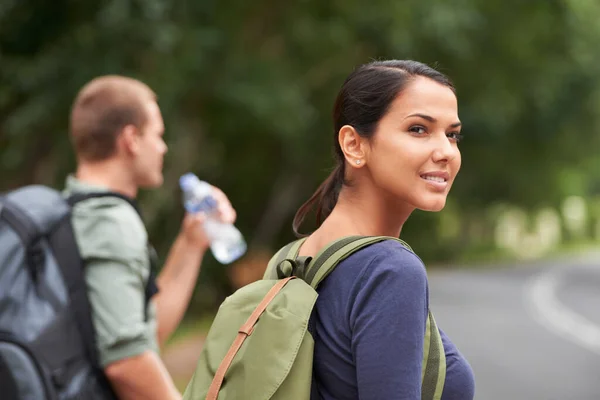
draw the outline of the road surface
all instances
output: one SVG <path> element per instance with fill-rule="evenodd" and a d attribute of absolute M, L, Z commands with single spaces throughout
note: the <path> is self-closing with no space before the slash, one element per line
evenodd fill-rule
<path fill-rule="evenodd" d="M 440 328 L 447 333 L 470 362 L 476 377 L 476 400 L 600 400 L 600 253 L 574 259 L 488 269 L 467 269 L 429 272 L 431 306 Z"/>

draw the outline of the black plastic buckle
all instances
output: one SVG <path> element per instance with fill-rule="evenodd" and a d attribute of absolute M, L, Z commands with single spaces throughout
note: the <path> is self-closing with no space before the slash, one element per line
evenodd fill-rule
<path fill-rule="evenodd" d="M 284 259 L 278 264 L 276 268 L 278 279 L 281 279 L 292 276 L 295 276 L 301 279 L 304 279 L 309 265 L 312 260 L 312 257 L 306 257 L 302 256 L 295 259 Z"/>

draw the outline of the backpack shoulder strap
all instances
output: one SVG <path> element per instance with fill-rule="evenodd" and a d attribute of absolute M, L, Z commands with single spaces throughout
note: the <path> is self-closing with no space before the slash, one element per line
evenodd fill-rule
<path fill-rule="evenodd" d="M 111 399 L 116 400 L 117 398 L 100 365 L 96 342 L 96 336 L 91 316 L 91 306 L 88 298 L 83 269 L 83 264 L 74 234 L 70 218 L 64 218 L 53 232 L 48 236 L 48 242 L 52 250 L 56 262 L 60 269 L 69 296 L 70 306 L 74 316 L 74 320 L 81 335 L 86 355 L 93 368 L 98 380 L 107 392 L 107 396 Z"/>
<path fill-rule="evenodd" d="M 285 246 L 276 253 L 271 259 L 268 264 L 267 268 L 263 277 L 263 279 L 279 279 L 277 272 L 277 267 L 283 260 L 288 259 L 295 259 L 297 255 L 299 249 L 306 239 L 305 237 L 300 239 L 292 242 Z"/>
<path fill-rule="evenodd" d="M 100 192 L 74 193 L 67 198 L 67 202 L 73 207 L 77 203 L 96 198 L 115 197 L 123 200 L 129 204 L 136 212 L 143 221 L 143 217 L 136 201 L 133 199 L 120 193 L 108 191 L 102 191 Z M 149 316 L 148 313 L 148 305 L 151 297 L 158 293 L 159 289 L 156 283 L 156 270 L 158 267 L 158 258 L 154 248 L 149 241 L 147 245 L 150 269 L 150 273 L 145 288 L 145 297 L 144 318 L 147 322 Z"/>
<path fill-rule="evenodd" d="M 81 333 L 89 360 L 95 366 L 99 366 L 98 356 L 95 341 L 95 334 L 91 317 L 91 308 L 87 294 L 82 261 L 74 234 L 72 228 L 71 221 L 66 217 L 49 236 L 48 240 L 57 264 L 61 271 L 69 297 L 72 310 L 77 324 Z"/>
<path fill-rule="evenodd" d="M 431 400 L 441 400 L 443 390 L 446 376 L 446 360 L 445 353 L 440 333 L 432 313 L 429 309 L 426 326 L 423 361 L 422 366 L 422 399 Z"/>
<path fill-rule="evenodd" d="M 120 193 L 108 191 L 103 191 L 101 192 L 94 192 L 78 193 L 74 193 L 67 197 L 67 201 L 71 206 L 71 207 L 80 202 L 95 198 L 114 197 L 121 199 L 129 204 L 133 207 L 138 214 L 142 219 L 142 215 L 136 201 L 133 199 Z"/>
<path fill-rule="evenodd" d="M 314 260 L 309 267 L 304 280 L 314 288 L 318 286 L 333 269 L 337 264 L 355 252 L 369 245 L 386 240 L 394 240 L 399 242 L 412 251 L 408 244 L 400 239 L 386 236 L 348 236 L 335 241 L 323 249 L 316 255 Z"/>
<path fill-rule="evenodd" d="M 428 309 L 424 342 L 424 351 L 422 367 L 422 400 L 440 400 L 445 382 L 446 372 L 446 359 L 441 336 L 432 313 Z M 400 239 L 392 237 L 382 236 L 367 237 L 363 236 L 352 236 L 339 239 L 320 251 L 310 265 L 305 278 L 306 282 L 316 289 L 318 285 L 334 268 L 340 262 L 355 252 L 371 244 L 386 240 L 395 240 L 411 251 L 413 250 L 407 243 Z"/>

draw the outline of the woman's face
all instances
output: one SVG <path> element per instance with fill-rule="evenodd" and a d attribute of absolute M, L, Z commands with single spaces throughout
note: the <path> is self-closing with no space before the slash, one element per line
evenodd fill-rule
<path fill-rule="evenodd" d="M 380 121 L 374 136 L 369 145 L 366 165 L 376 186 L 383 190 L 384 194 L 404 205 L 428 211 L 438 211 L 444 208 L 447 195 L 461 166 L 461 155 L 457 145 L 460 138 L 460 122 L 458 116 L 456 96 L 450 88 L 425 77 L 417 77 L 408 85 L 394 101 L 387 113 Z"/>

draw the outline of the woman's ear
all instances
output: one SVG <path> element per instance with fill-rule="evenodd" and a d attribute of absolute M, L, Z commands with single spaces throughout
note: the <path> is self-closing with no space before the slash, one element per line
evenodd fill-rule
<path fill-rule="evenodd" d="M 366 164 L 366 154 L 367 146 L 366 139 L 362 138 L 355 129 L 355 128 L 349 125 L 345 125 L 339 130 L 338 137 L 339 144 L 346 160 L 352 167 L 359 168 Z"/>

